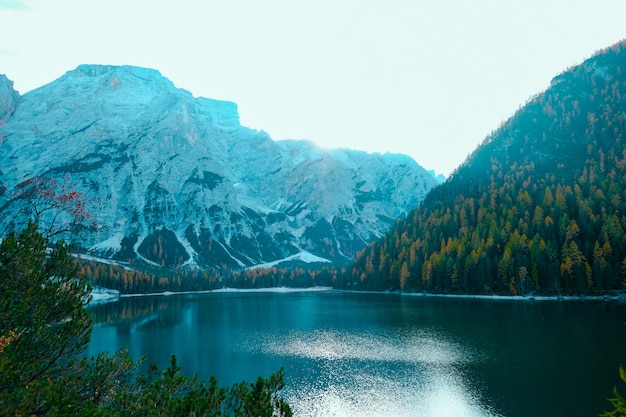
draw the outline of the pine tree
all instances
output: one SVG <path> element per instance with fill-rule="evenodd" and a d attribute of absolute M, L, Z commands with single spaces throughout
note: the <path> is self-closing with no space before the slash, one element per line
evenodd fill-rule
<path fill-rule="evenodd" d="M 49 251 L 49 240 L 38 231 L 38 225 L 31 221 L 25 230 L 19 233 L 11 232 L 0 244 L 0 416 L 127 416 L 131 417 L 156 416 L 292 416 L 291 408 L 277 393 L 284 387 L 283 370 L 265 379 L 260 376 L 255 384 L 240 383 L 231 389 L 219 388 L 213 377 L 206 384 L 195 376 L 190 378 L 182 374 L 173 355 L 170 366 L 161 372 L 156 365 L 151 365 L 147 374 L 138 372 L 138 364 L 131 359 L 126 350 L 121 350 L 112 355 L 101 353 L 97 357 L 88 359 L 81 356 L 89 341 L 92 320 L 84 307 L 89 299 L 90 289 L 70 252 L 70 246 L 62 241 L 56 242 Z"/>
<path fill-rule="evenodd" d="M 614 397 L 608 399 L 612 406 L 613 406 L 613 410 L 604 412 L 599 416 L 604 417 L 626 417 L 626 400 L 618 391 L 616 386 L 613 391 Z M 626 372 L 623 367 L 620 366 L 619 371 L 620 379 L 624 382 L 626 382 Z"/>
<path fill-rule="evenodd" d="M 46 394 L 51 390 L 54 383 L 75 370 L 78 365 L 77 357 L 86 347 L 90 337 L 91 323 L 88 313 L 83 307 L 89 300 L 90 288 L 83 278 L 77 274 L 77 266 L 70 254 L 70 246 L 62 241 L 57 242 L 47 256 L 48 240 L 38 232 L 37 224 L 29 222 L 27 228 L 19 233 L 10 233 L 0 245 L 0 337 L 2 341 L 0 352 L 0 407 L 11 414 L 40 414 L 50 408 Z"/>

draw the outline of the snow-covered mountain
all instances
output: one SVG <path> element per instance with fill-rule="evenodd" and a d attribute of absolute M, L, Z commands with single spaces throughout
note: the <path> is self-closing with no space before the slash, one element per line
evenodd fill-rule
<path fill-rule="evenodd" d="M 190 92 L 177 88 L 156 70 L 127 66 L 81 66 L 51 83 L 20 96 L 6 77 L 0 75 L 0 233 L 16 227 L 24 220 L 17 217 L 19 201 L 12 199 L 17 184 L 34 176 L 63 178 L 89 199 L 101 229 L 80 234 L 81 249 L 102 257 L 127 261 L 140 261 L 172 268 L 186 265 L 204 268 L 242 268 L 289 259 L 321 259 L 337 262 L 352 259 L 358 249 L 387 231 L 394 220 L 419 204 L 437 181 L 410 157 L 396 154 L 373 154 L 345 149 L 323 150 L 306 141 L 273 141 L 267 133 L 240 126 L 236 103 L 193 97 Z"/>

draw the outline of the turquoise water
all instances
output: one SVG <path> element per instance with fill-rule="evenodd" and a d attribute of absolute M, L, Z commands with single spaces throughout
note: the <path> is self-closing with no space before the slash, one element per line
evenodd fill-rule
<path fill-rule="evenodd" d="M 619 364 L 626 364 L 626 304 L 617 302 L 525 301 L 445 298 L 384 294 L 358 294 L 327 291 L 292 293 L 222 293 L 124 298 L 117 302 L 90 307 L 96 322 L 88 354 L 128 346 L 134 358 L 145 354 L 148 360 L 167 366 L 171 352 L 177 355 L 179 363 L 188 374 L 197 373 L 204 378 L 214 374 L 222 385 L 267 376 L 281 367 L 285 368 L 287 388 L 284 394 L 299 416 L 593 416 L 610 405 L 606 400 L 619 380 L 617 372 Z"/>

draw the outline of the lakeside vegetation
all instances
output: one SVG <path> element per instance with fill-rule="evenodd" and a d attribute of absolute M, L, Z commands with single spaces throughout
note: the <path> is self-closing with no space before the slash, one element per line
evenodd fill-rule
<path fill-rule="evenodd" d="M 123 294 L 154 293 L 169 291 L 177 292 L 190 291 L 203 291 L 230 288 L 251 289 L 285 287 L 296 288 L 306 288 L 318 286 L 332 287 L 336 284 L 339 271 L 334 268 L 319 269 L 311 266 L 304 265 L 287 267 L 256 268 L 243 271 L 231 270 L 224 272 L 213 272 L 195 269 L 183 269 L 172 271 L 159 268 L 153 268 L 143 265 L 139 268 L 133 265 L 106 263 L 91 259 L 79 259 L 79 272 L 87 277 L 93 285 L 116 290 Z"/>
<path fill-rule="evenodd" d="M 52 245 L 47 237 L 41 234 L 36 223 L 30 222 L 25 230 L 18 233 L 12 232 L 0 242 L 0 374 L 0 415 L 5 416 L 219 416 L 292 416 L 291 407 L 278 395 L 284 386 L 283 369 L 265 379 L 260 377 L 253 383 L 242 382 L 229 387 L 219 387 L 214 377 L 206 381 L 184 375 L 173 354 L 169 367 L 162 370 L 152 363 L 145 373 L 138 369 L 140 362 L 132 361 L 127 350 L 121 349 L 112 354 L 103 351 L 97 357 L 85 358 L 83 353 L 90 339 L 92 320 L 85 309 L 91 289 L 70 253 L 70 246 L 61 240 Z"/>

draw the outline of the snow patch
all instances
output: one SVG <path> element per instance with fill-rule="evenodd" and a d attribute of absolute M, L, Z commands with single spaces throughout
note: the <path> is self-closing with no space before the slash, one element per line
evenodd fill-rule
<path fill-rule="evenodd" d="M 94 256 L 80 253 L 82 254 L 73 254 L 74 257 L 82 260 L 93 261 L 104 264 L 111 265 L 115 265 L 125 269 L 126 270 L 131 271 L 132 269 L 125 262 L 117 261 L 110 259 L 102 258 Z"/>
<path fill-rule="evenodd" d="M 332 287 L 314 287 L 302 288 L 280 287 L 261 288 L 255 289 L 244 289 L 230 288 L 226 287 L 221 289 L 210 291 L 216 293 L 230 293 L 237 292 L 235 293 L 248 292 L 263 292 L 282 293 L 305 292 L 334 291 Z"/>
<path fill-rule="evenodd" d="M 120 297 L 120 292 L 116 290 L 100 287 L 93 287 L 91 293 L 91 299 L 89 305 L 95 304 L 112 301 L 117 301 Z"/>
<path fill-rule="evenodd" d="M 219 244 L 232 259 L 236 262 L 237 262 L 240 267 L 244 267 L 246 265 L 237 258 L 231 254 L 227 247 L 218 240 L 214 240 L 214 244 L 215 243 Z"/>
<path fill-rule="evenodd" d="M 101 242 L 94 245 L 90 248 L 90 251 L 106 251 L 111 250 L 117 252 L 121 250 L 121 244 L 123 236 L 118 234 L 111 237 Z"/>
<path fill-rule="evenodd" d="M 255 265 L 247 269 L 270 268 L 284 262 L 295 261 L 299 261 L 307 263 L 318 263 L 316 262 L 325 263 L 330 263 L 331 261 L 327 259 L 319 257 L 310 253 L 306 251 L 303 251 L 298 253 L 282 259 L 270 262 Z"/>
<path fill-rule="evenodd" d="M 200 294 L 219 293 L 284 293 L 307 292 L 323 292 L 336 291 L 331 287 L 327 287 L 318 286 L 314 287 L 301 288 L 281 287 L 275 287 L 251 289 L 241 289 L 225 287 L 221 289 L 213 290 L 189 291 L 173 292 L 167 291 L 156 293 L 144 293 L 122 294 L 119 296 L 123 298 L 138 297 L 164 296 L 181 295 Z"/>
<path fill-rule="evenodd" d="M 162 267 L 159 264 L 146 258 L 139 253 L 138 251 L 139 247 L 143 242 L 147 236 L 141 236 L 134 245 L 133 247 L 133 251 L 138 258 L 143 261 L 149 264 L 158 267 Z"/>
<path fill-rule="evenodd" d="M 197 258 L 197 252 L 193 248 L 187 238 L 177 234 L 177 240 L 182 244 L 190 258 L 181 266 L 185 267 L 187 266 L 194 267 L 198 267 L 196 260 Z"/>

